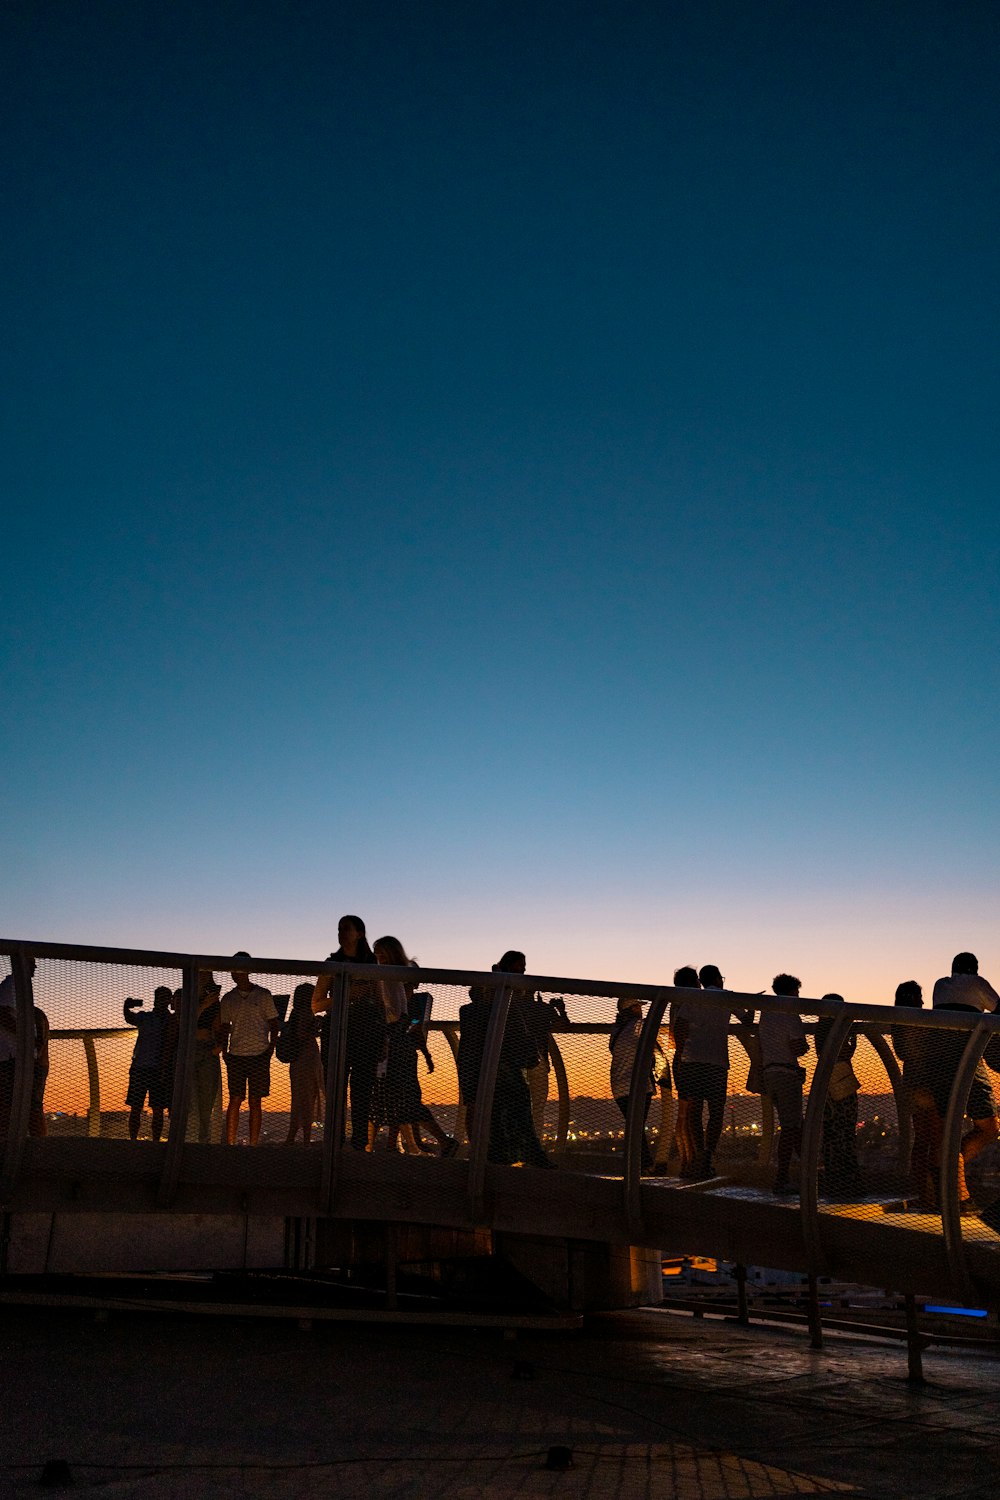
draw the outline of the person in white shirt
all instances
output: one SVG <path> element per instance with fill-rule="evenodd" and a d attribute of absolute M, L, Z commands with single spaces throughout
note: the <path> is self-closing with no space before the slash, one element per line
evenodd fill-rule
<path fill-rule="evenodd" d="M 762 1007 L 758 1031 L 764 1093 L 771 1098 L 778 1116 L 779 1128 L 777 1170 L 774 1185 L 775 1193 L 791 1192 L 788 1177 L 792 1154 L 800 1150 L 801 1136 L 804 1072 L 798 1060 L 808 1051 L 808 1042 L 800 1017 L 794 1013 Z M 775 996 L 795 998 L 800 994 L 801 982 L 796 976 L 780 974 L 771 982 Z"/>
<path fill-rule="evenodd" d="M 242 1102 L 249 1092 L 249 1145 L 254 1146 L 259 1142 L 262 1119 L 262 1100 L 270 1092 L 270 1064 L 280 1027 L 277 1009 L 270 991 L 253 984 L 245 967 L 239 967 L 231 973 L 234 986 L 220 1001 L 220 1028 L 229 1093 L 226 1123 L 226 1140 L 229 1145 L 236 1144 Z M 234 960 L 249 960 L 250 954 L 241 951 L 234 955 Z"/>
<path fill-rule="evenodd" d="M 973 1129 L 962 1138 L 958 1167 L 958 1185 L 961 1213 L 975 1216 L 980 1211 L 969 1193 L 965 1172 L 966 1165 L 997 1139 L 1000 1130 L 989 1070 L 982 1060 L 976 1068 L 965 1105 L 965 1115 L 973 1121 Z M 970 952 L 961 952 L 953 958 L 951 975 L 938 979 L 933 987 L 933 1009 L 993 1013 L 1000 999 L 992 986 L 978 972 L 978 958 Z M 931 1088 L 940 1118 L 945 1119 L 953 1082 L 959 1068 L 967 1037 L 966 1032 L 941 1032 L 931 1072 Z"/>
<path fill-rule="evenodd" d="M 935 982 L 932 1001 L 933 1008 L 953 1008 L 972 1009 L 984 1012 L 994 1012 L 1000 1003 L 1000 997 L 990 984 L 978 972 L 978 959 L 973 953 L 961 952 L 954 957 L 950 976 L 942 977 Z"/>

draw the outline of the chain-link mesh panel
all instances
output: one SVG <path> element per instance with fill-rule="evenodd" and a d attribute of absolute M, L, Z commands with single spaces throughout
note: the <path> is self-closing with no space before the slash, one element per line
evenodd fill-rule
<path fill-rule="evenodd" d="M 3 986 L 3 998 L 8 1002 L 0 1013 L 0 1143 L 7 1138 L 13 1102 L 16 1041 L 14 1030 L 16 1023 L 13 983 L 11 977 L 11 961 L 9 955 L 0 955 L 0 982 Z"/>
<path fill-rule="evenodd" d="M 852 1217 L 882 1218 L 887 1208 L 892 1209 L 905 1185 L 905 1174 L 901 1166 L 901 1113 L 896 1094 L 900 1073 L 883 1029 L 873 1026 L 839 1028 L 837 1016 L 826 1016 L 817 1022 L 814 1040 L 818 1054 L 831 1067 L 822 1107 L 821 1151 L 818 1162 L 818 1194 L 820 1210 Z M 837 1056 L 827 1059 L 827 1050 L 835 1046 Z"/>
<path fill-rule="evenodd" d="M 996 1242 L 998 1236 L 990 1223 L 1000 1223 L 1000 1150 L 997 1145 L 996 1068 L 1000 1068 L 1000 1050 L 991 1042 L 957 1101 L 963 1113 L 959 1142 L 950 1174 L 943 1171 L 948 1147 L 944 1132 L 951 1097 L 960 1084 L 963 1059 L 979 1014 L 948 1012 L 956 1026 L 928 1028 L 906 1023 L 904 1007 L 893 1016 L 889 1036 L 902 1073 L 901 1106 L 904 1160 L 904 1207 L 921 1228 L 939 1231 L 944 1183 L 950 1175 L 956 1186 L 963 1238 Z M 985 1209 L 986 1223 L 979 1217 Z"/>
<path fill-rule="evenodd" d="M 152 1132 L 164 1136 L 172 1100 L 179 1025 L 176 999 L 181 981 L 180 971 L 70 960 L 39 959 L 34 976 L 36 1049 L 31 1134 L 88 1136 L 96 1138 L 147 1138 Z"/>

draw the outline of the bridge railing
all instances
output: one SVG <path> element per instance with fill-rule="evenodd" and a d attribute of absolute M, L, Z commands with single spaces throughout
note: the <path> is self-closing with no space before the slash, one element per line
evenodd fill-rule
<path fill-rule="evenodd" d="M 560 978 L 435 969 L 408 970 L 255 957 L 245 967 L 282 1005 L 322 973 L 331 975 L 330 1005 L 306 1051 L 322 1049 L 325 1104 L 311 1094 L 312 1150 L 288 1146 L 296 1068 L 272 1059 L 259 1151 L 240 1171 L 265 1184 L 298 1183 L 312 1212 L 335 1212 L 348 1153 L 394 1148 L 421 1156 L 421 1173 L 462 1174 L 472 1221 L 489 1222 L 492 1169 L 509 1165 L 553 1165 L 619 1181 L 623 1215 L 640 1240 L 651 1188 L 771 1199 L 777 1176 L 784 1202 L 802 1210 L 802 1230 L 816 1265 L 850 1222 L 876 1221 L 942 1240 L 957 1283 L 970 1245 L 994 1244 L 997 1236 L 969 1207 L 990 1208 L 1000 1197 L 990 1067 L 1000 1036 L 1000 1021 L 969 1012 L 932 1012 Z M 81 1137 L 119 1172 L 156 1173 L 158 1202 L 168 1207 L 184 1182 L 209 1180 L 223 1158 L 223 1110 L 229 1098 L 224 1064 L 198 1024 L 210 975 L 223 991 L 231 987 L 229 957 L 7 941 L 0 944 L 0 977 L 13 976 L 15 1028 L 0 1033 L 0 1194 L 6 1203 L 25 1174 L 56 1170 L 62 1143 Z M 148 1013 L 157 985 L 169 990 L 170 1068 L 152 1093 L 133 1058 L 139 1031 L 123 1023 L 123 1001 L 134 996 Z M 764 1067 L 762 1018 L 779 1014 L 802 1026 L 804 1052 L 788 1054 L 786 1079 Z M 404 985 L 407 1010 L 386 1027 L 383 985 Z M 138 1143 L 129 1141 L 129 1101 L 146 1082 Z M 166 1112 L 160 1148 L 144 1144 L 158 1100 Z M 45 1047 L 36 1005 L 49 1018 L 48 1076 L 43 1079 Z M 793 1141 L 796 1090 L 801 1086 L 801 1136 Z M 298 1065 L 314 1086 L 319 1067 Z M 785 1182 L 781 1138 L 791 1150 Z M 244 1107 L 238 1138 L 248 1132 Z"/>

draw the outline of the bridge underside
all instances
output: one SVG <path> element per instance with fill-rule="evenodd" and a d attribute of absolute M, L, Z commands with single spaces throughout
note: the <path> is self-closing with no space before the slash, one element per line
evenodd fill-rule
<path fill-rule="evenodd" d="M 819 1258 L 803 1231 L 804 1221 L 796 1198 L 779 1200 L 760 1190 L 719 1179 L 693 1187 L 660 1177 L 642 1180 L 638 1214 L 626 1214 L 621 1177 L 567 1169 L 557 1171 L 491 1166 L 486 1171 L 485 1193 L 477 1209 L 470 1198 L 469 1163 L 458 1160 L 433 1162 L 402 1155 L 341 1152 L 331 1212 L 321 1213 L 322 1159 L 320 1150 L 230 1149 L 190 1144 L 185 1147 L 183 1173 L 168 1208 L 159 1204 L 165 1144 L 52 1139 L 26 1143 L 25 1169 L 6 1209 L 15 1225 L 24 1216 L 57 1216 L 68 1228 L 73 1216 L 104 1216 L 110 1233 L 126 1233 L 130 1217 L 135 1226 L 131 1268 L 155 1270 L 168 1223 L 175 1243 L 170 1263 L 206 1268 L 206 1223 L 217 1223 L 223 1244 L 233 1223 L 242 1223 L 241 1244 L 272 1242 L 274 1226 L 290 1220 L 321 1220 L 331 1225 L 374 1222 L 618 1246 L 644 1246 L 664 1255 L 703 1254 L 740 1263 L 800 1272 L 815 1271 L 871 1285 L 876 1269 L 879 1283 L 898 1291 L 945 1297 L 975 1296 L 983 1305 L 1000 1306 L 1000 1237 L 986 1229 L 963 1247 L 969 1279 L 956 1285 L 936 1215 L 907 1213 L 892 1200 L 839 1204 L 819 1214 Z"/>

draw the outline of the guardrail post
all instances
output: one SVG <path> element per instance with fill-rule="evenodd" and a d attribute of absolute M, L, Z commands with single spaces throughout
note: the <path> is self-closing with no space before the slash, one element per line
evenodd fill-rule
<path fill-rule="evenodd" d="M 470 1213 L 474 1224 L 482 1223 L 485 1216 L 485 1175 L 492 1130 L 492 1118 L 497 1076 L 506 1024 L 513 993 L 509 985 L 501 984 L 494 993 L 485 1037 L 483 1054 L 473 1110 L 473 1128 L 470 1138 L 470 1161 L 468 1183 Z"/>
<path fill-rule="evenodd" d="M 198 1006 L 199 964 L 196 959 L 190 958 L 183 965 L 181 1003 L 177 1048 L 174 1061 L 173 1084 L 170 1107 L 170 1119 L 164 1164 L 158 1191 L 158 1206 L 168 1207 L 175 1197 L 180 1176 L 192 1087 Z"/>
<path fill-rule="evenodd" d="M 347 1035 L 350 979 L 346 969 L 336 976 L 333 987 L 334 1003 L 329 1009 L 329 1037 L 327 1062 L 322 1171 L 321 1177 L 320 1212 L 324 1215 L 332 1214 L 338 1173 L 338 1161 L 344 1142 Z"/>
<path fill-rule="evenodd" d="M 942 1133 L 939 1195 L 945 1248 L 949 1266 L 956 1289 L 963 1298 L 970 1295 L 972 1290 L 970 1277 L 963 1252 L 958 1182 L 958 1163 L 961 1146 L 961 1131 L 969 1092 L 976 1069 L 983 1056 L 993 1030 L 989 1022 L 980 1020 L 970 1034 L 957 1068 L 949 1097 L 948 1107 Z"/>
<path fill-rule="evenodd" d="M 89 1097 L 88 1104 L 88 1138 L 100 1138 L 101 1128 L 100 1078 L 95 1040 L 92 1034 L 86 1034 L 81 1038 L 84 1051 L 87 1069 Z"/>
<path fill-rule="evenodd" d="M 868 1026 L 861 1026 L 859 1031 L 869 1042 L 885 1068 L 893 1094 L 897 1115 L 899 1143 L 899 1162 L 900 1168 L 908 1180 L 912 1143 L 912 1118 L 903 1082 L 903 1076 L 894 1052 L 882 1033 Z"/>
<path fill-rule="evenodd" d="M 825 1258 L 819 1226 L 818 1193 L 818 1166 L 823 1126 L 823 1114 L 831 1076 L 842 1046 L 853 1025 L 854 1017 L 846 1008 L 841 1008 L 835 1018 L 825 1041 L 818 1055 L 806 1106 L 802 1131 L 800 1157 L 800 1208 L 803 1234 L 811 1276 L 825 1269 Z"/>
<path fill-rule="evenodd" d="M 645 1126 L 645 1103 L 648 1093 L 655 1049 L 666 1008 L 674 991 L 661 990 L 650 1002 L 637 1047 L 632 1072 L 626 1117 L 624 1152 L 624 1205 L 629 1233 L 639 1239 L 642 1233 L 641 1188 L 642 1139 Z"/>
<path fill-rule="evenodd" d="M 35 1041 L 32 976 L 33 962 L 23 948 L 11 951 L 11 963 L 15 997 L 15 1063 L 11 1109 L 0 1174 L 0 1203 L 6 1203 L 12 1193 L 19 1171 L 29 1124 L 34 1067 Z"/>
<path fill-rule="evenodd" d="M 556 1150 L 564 1149 L 567 1141 L 570 1115 L 570 1099 L 567 1074 L 563 1057 L 552 1033 L 549 1033 L 549 1056 L 557 1087 L 557 1119 Z"/>

